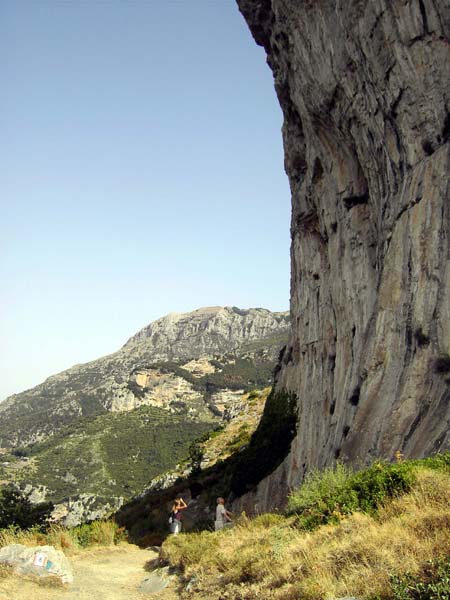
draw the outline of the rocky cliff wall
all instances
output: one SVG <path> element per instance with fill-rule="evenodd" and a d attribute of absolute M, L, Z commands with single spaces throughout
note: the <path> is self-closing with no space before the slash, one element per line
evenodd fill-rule
<path fill-rule="evenodd" d="M 367 462 L 376 457 L 391 459 L 397 450 L 412 458 L 449 448 L 450 400 L 450 217 L 449 187 L 450 8 L 447 0 L 237 0 L 256 42 L 265 48 L 284 116 L 283 134 L 286 170 L 292 191 L 291 258 L 291 340 L 283 358 L 277 386 L 298 394 L 298 432 L 286 461 L 255 492 L 240 503 L 248 509 L 256 502 L 262 509 L 281 503 L 287 488 L 298 483 L 309 468 L 326 466 L 338 458 L 353 462 Z"/>

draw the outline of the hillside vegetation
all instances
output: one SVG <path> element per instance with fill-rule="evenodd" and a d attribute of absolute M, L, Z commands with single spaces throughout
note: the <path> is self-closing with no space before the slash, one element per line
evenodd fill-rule
<path fill-rule="evenodd" d="M 123 496 L 127 498 L 140 492 L 152 477 L 170 468 L 187 455 L 189 446 L 194 439 L 212 428 L 213 424 L 179 414 L 173 414 L 157 407 L 144 406 L 127 413 L 111 413 L 92 418 L 80 419 L 41 444 L 34 444 L 26 449 L 31 464 L 19 472 L 22 480 L 35 486 L 44 485 L 49 489 L 48 498 L 55 502 L 80 493 L 96 494 L 103 498 Z"/>
<path fill-rule="evenodd" d="M 124 541 L 126 537 L 126 533 L 112 520 L 103 520 L 81 525 L 70 529 L 62 526 L 52 525 L 44 529 L 38 526 L 23 530 L 13 526 L 6 528 L 0 530 L 0 548 L 13 544 L 21 544 L 29 547 L 33 547 L 41 545 L 50 545 L 62 551 L 68 555 L 78 550 L 97 545 L 104 546 L 117 544 Z"/>
<path fill-rule="evenodd" d="M 313 472 L 302 486 L 291 494 L 286 512 L 278 514 L 264 514 L 252 519 L 242 515 L 231 528 L 218 532 L 205 531 L 169 537 L 163 545 L 162 556 L 167 563 L 181 570 L 186 580 L 196 577 L 193 598 L 248 600 L 318 600 L 350 596 L 371 600 L 449 600 L 450 591 L 450 453 L 429 459 L 392 464 L 376 463 L 368 469 L 356 473 L 340 465 L 321 474 Z"/>

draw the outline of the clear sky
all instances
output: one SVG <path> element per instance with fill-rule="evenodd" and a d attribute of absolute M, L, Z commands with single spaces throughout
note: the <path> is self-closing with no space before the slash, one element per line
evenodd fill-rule
<path fill-rule="evenodd" d="M 282 117 L 263 50 L 255 44 L 234 0 L 0 0 L 0 190 L 2 225 L 0 242 L 1 314 L 0 399 L 35 385 L 53 373 L 117 350 L 137 330 L 168 312 L 183 312 L 210 305 L 262 306 L 276 311 L 289 308 L 289 235 L 290 193 L 283 167 L 281 132 Z"/>

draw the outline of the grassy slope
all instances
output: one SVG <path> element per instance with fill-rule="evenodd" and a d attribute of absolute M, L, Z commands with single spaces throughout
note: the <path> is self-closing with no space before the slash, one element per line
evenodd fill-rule
<path fill-rule="evenodd" d="M 221 430 L 213 432 L 211 435 L 207 436 L 205 441 L 198 444 L 199 448 L 204 459 L 207 459 L 209 467 L 213 466 L 219 460 L 224 460 L 240 450 L 249 443 L 251 437 L 259 423 L 271 388 L 265 388 L 262 390 L 254 390 L 248 394 L 242 395 L 242 402 L 245 407 L 243 412 L 227 423 L 225 427 Z"/>
<path fill-rule="evenodd" d="M 168 563 L 181 569 L 187 578 L 195 575 L 197 581 L 193 598 L 249 600 L 255 599 L 292 600 L 301 598 L 307 600 L 349 596 L 367 599 L 383 598 L 443 600 L 450 598 L 450 454 L 446 461 L 411 463 L 403 468 L 407 476 L 396 479 L 400 470 L 389 471 L 386 490 L 392 489 L 376 509 L 370 509 L 370 498 L 382 498 L 376 465 L 369 476 L 363 474 L 341 486 L 328 482 L 322 488 L 313 482 L 308 489 L 294 493 L 290 503 L 292 515 L 263 515 L 252 520 L 241 517 L 233 528 L 218 533 L 204 532 L 169 537 L 163 545 L 163 555 Z M 423 595 L 408 595 L 404 583 L 411 572 L 411 581 L 428 580 L 433 569 L 427 561 L 443 560 L 445 572 L 435 586 L 441 595 L 432 595 L 430 586 Z M 343 489 L 354 498 L 364 486 L 365 491 L 359 500 L 367 506 L 367 511 L 358 510 L 347 515 L 342 514 L 343 506 L 337 503 L 331 512 L 329 498 L 344 498 Z M 327 515 L 325 525 L 304 521 L 305 511 L 320 512 L 321 508 Z M 405 489 L 398 497 L 395 491 L 398 480 Z"/>

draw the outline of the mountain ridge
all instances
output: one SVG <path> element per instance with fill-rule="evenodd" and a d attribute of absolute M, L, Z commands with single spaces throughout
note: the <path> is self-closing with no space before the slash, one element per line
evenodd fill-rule
<path fill-rule="evenodd" d="M 171 313 L 152 322 L 134 335 L 117 351 L 89 362 L 75 365 L 59 373 L 52 375 L 35 387 L 7 398 L 0 406 L 3 424 L 0 440 L 0 447 L 15 447 L 42 441 L 56 429 L 79 417 L 98 415 L 110 411 L 132 410 L 143 404 L 148 404 L 165 407 L 165 401 L 155 399 L 155 387 L 158 393 L 164 388 L 167 399 L 188 400 L 198 404 L 198 409 L 208 414 L 209 408 L 202 406 L 203 400 L 198 392 L 194 375 L 183 369 L 181 362 L 203 357 L 213 360 L 215 355 L 231 354 L 227 363 L 231 364 L 231 357 L 243 354 L 246 347 L 267 338 L 269 348 L 272 342 L 270 336 L 288 335 L 289 317 L 287 312 L 273 312 L 261 308 L 239 309 L 235 307 L 204 307 L 194 311 L 185 313 Z M 275 339 L 273 347 L 261 360 L 274 364 L 280 344 Z M 218 367 L 209 365 L 210 372 L 218 371 Z M 52 415 L 50 419 L 44 419 L 46 412 Z M 42 426 L 37 428 L 36 419 Z M 176 377 L 172 372 L 174 368 L 177 372 Z M 165 387 L 158 384 L 165 382 Z"/>
<path fill-rule="evenodd" d="M 0 434 L 0 486 L 12 481 L 27 493 L 32 493 L 35 501 L 49 500 L 56 503 L 55 517 L 71 525 L 109 514 L 120 506 L 123 501 L 142 491 L 151 479 L 173 468 L 187 457 L 194 441 L 249 410 L 246 398 L 251 390 L 270 386 L 281 347 L 288 343 L 289 317 L 287 312 L 273 313 L 266 309 L 240 309 L 236 307 L 205 307 L 191 312 L 165 315 L 140 330 L 118 351 L 87 363 L 75 365 L 50 377 L 34 388 L 9 398 L 0 415 L 2 423 Z"/>

